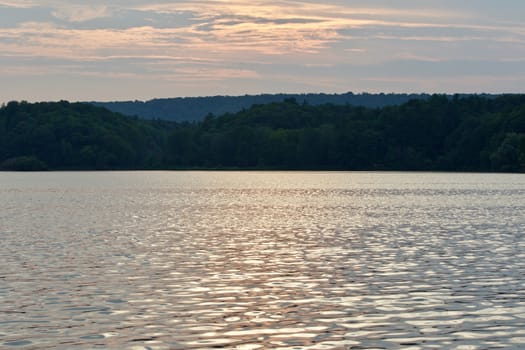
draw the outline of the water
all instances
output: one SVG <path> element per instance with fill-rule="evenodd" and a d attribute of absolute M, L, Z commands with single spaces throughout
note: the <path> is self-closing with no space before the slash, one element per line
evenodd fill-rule
<path fill-rule="evenodd" d="M 384 349 L 525 349 L 525 176 L 496 174 L 216 172 L 80 172 L 76 173 L 0 173 L 0 348 L 11 349 Z"/>

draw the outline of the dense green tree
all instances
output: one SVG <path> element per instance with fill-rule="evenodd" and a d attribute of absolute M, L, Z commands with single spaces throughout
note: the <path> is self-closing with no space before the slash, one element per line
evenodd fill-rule
<path fill-rule="evenodd" d="M 71 104 L 65 101 L 53 103 L 42 103 L 10 102 L 0 110 L 0 161 L 20 157 L 32 157 L 53 169 L 128 169 L 152 167 L 152 159 L 163 159 L 164 143 L 168 130 L 157 126 L 152 122 L 140 121 L 114 113 L 102 108 L 80 103 Z M 164 161 L 157 161 L 158 166 Z"/>
<path fill-rule="evenodd" d="M 399 170 L 525 171 L 525 95 L 483 96 L 456 96 L 434 95 L 424 99 L 412 100 L 403 104 L 378 108 L 368 108 L 349 105 L 309 104 L 290 98 L 283 101 L 257 105 L 220 116 L 209 114 L 200 122 L 175 123 L 161 120 L 144 120 L 124 116 L 92 105 L 63 101 L 52 103 L 9 102 L 0 109 L 0 164 L 4 164 L 4 169 L 124 169 L 170 169 L 193 168 Z"/>

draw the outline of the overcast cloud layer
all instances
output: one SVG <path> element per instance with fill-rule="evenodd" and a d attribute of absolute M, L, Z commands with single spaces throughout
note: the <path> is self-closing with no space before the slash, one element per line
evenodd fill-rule
<path fill-rule="evenodd" d="M 235 1 L 213 0 L 179 1 L 116 0 L 110 1 L 0 0 L 0 101 L 17 100 L 120 100 L 183 96 L 248 94 L 282 92 L 496 92 L 525 92 L 525 0 L 473 0 L 323 1 Z"/>

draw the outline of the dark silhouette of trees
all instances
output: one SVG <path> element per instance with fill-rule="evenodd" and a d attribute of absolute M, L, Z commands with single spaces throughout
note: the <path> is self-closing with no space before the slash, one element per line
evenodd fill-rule
<path fill-rule="evenodd" d="M 0 167 L 14 170 L 49 169 L 176 169 L 199 168 L 286 169 L 396 170 L 500 171 L 525 172 L 525 95 L 503 95 L 498 97 L 433 95 L 425 99 L 416 99 L 403 104 L 378 108 L 367 108 L 360 106 L 327 104 L 315 105 L 290 97 L 281 102 L 258 104 L 235 113 L 226 113 L 220 116 L 209 114 L 201 121 L 177 123 L 159 120 L 145 120 L 128 117 L 88 104 L 61 102 L 43 103 L 11 102 L 0 108 Z"/>
<path fill-rule="evenodd" d="M 33 159 L 52 169 L 121 169 L 148 168 L 158 166 L 164 163 L 163 155 L 164 143 L 167 138 L 167 132 L 153 123 L 136 120 L 114 113 L 102 108 L 80 103 L 71 104 L 65 101 L 54 103 L 42 103 L 10 102 L 0 110 L 0 162 L 19 157 Z"/>

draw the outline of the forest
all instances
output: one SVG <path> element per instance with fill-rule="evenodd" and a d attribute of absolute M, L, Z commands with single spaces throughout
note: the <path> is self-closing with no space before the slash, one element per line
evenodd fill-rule
<path fill-rule="evenodd" d="M 321 170 L 380 170 L 525 172 L 525 95 L 502 95 L 497 97 L 433 95 L 426 99 L 415 99 L 399 105 L 372 108 L 360 106 L 331 104 L 313 105 L 290 98 L 280 102 L 254 105 L 235 113 L 227 113 L 217 116 L 210 113 L 202 121 L 188 122 L 176 122 L 160 120 L 147 120 L 127 116 L 85 103 L 70 103 L 66 101 L 40 103 L 10 102 L 0 108 L 0 167 L 5 170 L 164 169 L 252 169 Z"/>

